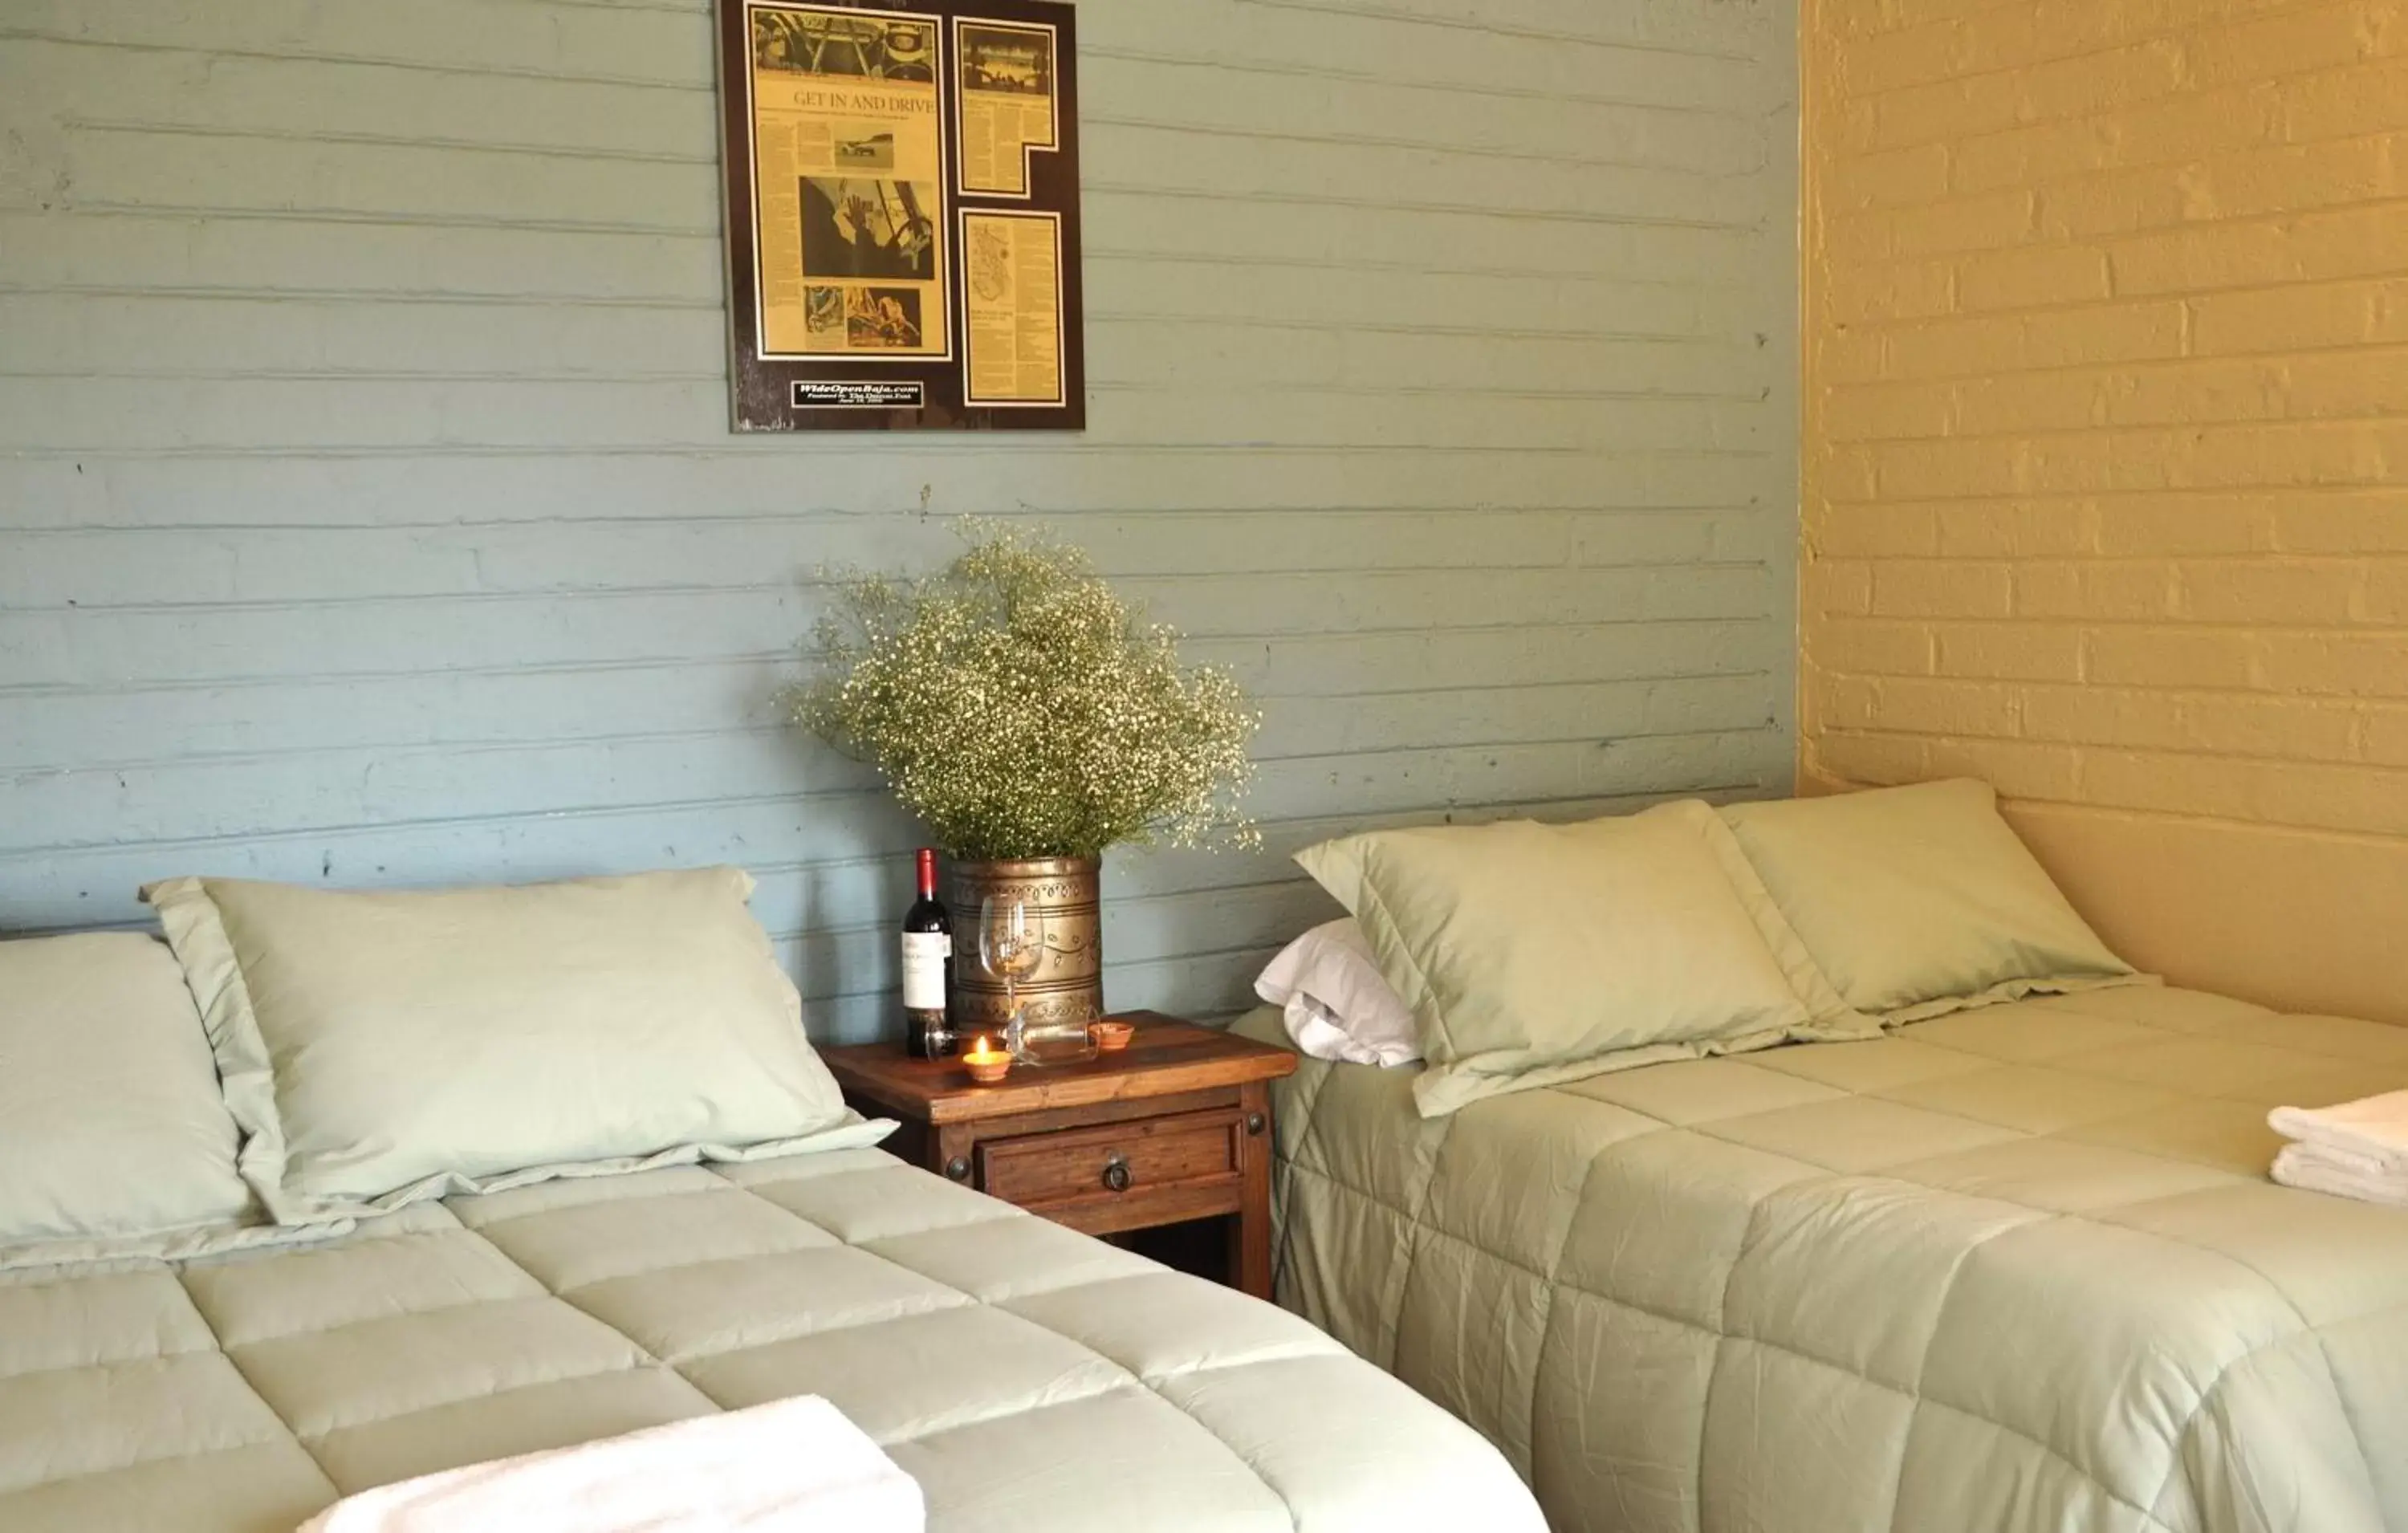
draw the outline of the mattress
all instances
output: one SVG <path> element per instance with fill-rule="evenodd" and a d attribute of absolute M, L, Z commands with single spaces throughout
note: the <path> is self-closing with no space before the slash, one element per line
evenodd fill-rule
<path fill-rule="evenodd" d="M 1278 1173 L 1282 1301 L 1473 1424 L 1503 1448 L 1559 1531 L 1937 1529 L 2408 1530 L 2408 1212 L 2272 1186 L 2268 1108 L 2332 1102 L 2408 1085 L 2408 1029 L 2270 1010 L 2210 995 L 2136 986 L 1983 1009 L 1901 1028 L 1890 1037 L 1649 1067 L 1477 1104 L 1445 1120 L 1415 1116 L 1407 1070 L 1309 1062 L 1283 1087 Z M 1256 1012 L 1244 1030 L 1275 1037 L 1276 1014 Z"/>
<path fill-rule="evenodd" d="M 339 1495 L 426 1472 L 810 1392 L 829 1397 L 920 1482 L 938 1530 L 1538 1528 L 1536 1509 L 1501 1458 L 1473 1433 L 1290 1314 L 1045 1222 L 871 1151 L 845 1151 L 713 1169 L 684 1168 L 553 1183 L 405 1210 L 333 1242 L 179 1264 L 140 1261 L 0 1274 L 0 1526 L 11 1533 L 285 1533 Z"/>

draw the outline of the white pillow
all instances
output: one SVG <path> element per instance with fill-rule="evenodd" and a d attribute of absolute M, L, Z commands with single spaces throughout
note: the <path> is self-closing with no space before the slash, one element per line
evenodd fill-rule
<path fill-rule="evenodd" d="M 1341 918 L 1309 930 L 1279 953 L 1255 981 L 1255 993 L 1266 1002 L 1281 1006 L 1288 1034 L 1302 1053 L 1318 1059 L 1391 1067 L 1418 1061 L 1420 1054 L 1412 1011 L 1380 973 L 1368 941 L 1355 919 Z"/>

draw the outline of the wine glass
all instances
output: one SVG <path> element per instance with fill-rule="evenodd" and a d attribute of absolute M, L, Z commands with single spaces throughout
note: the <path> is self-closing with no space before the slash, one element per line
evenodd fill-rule
<path fill-rule="evenodd" d="M 1017 984 L 1032 977 L 1043 963 L 1046 948 L 1044 910 L 1035 902 L 1008 895 L 989 895 L 981 900 L 979 945 L 982 967 L 1004 985 L 1007 1018 L 1004 1047 L 1018 1061 L 1030 1060 L 1023 1006 L 1017 993 Z"/>

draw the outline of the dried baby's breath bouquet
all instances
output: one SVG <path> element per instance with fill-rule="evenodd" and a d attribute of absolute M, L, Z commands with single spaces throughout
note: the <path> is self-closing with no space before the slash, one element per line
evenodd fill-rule
<path fill-rule="evenodd" d="M 1219 667 L 1180 666 L 1177 635 L 1120 600 L 1081 550 L 1006 524 L 972 519 L 961 526 L 968 548 L 945 571 L 915 581 L 867 576 L 845 582 L 838 609 L 816 628 L 821 677 L 787 695 L 794 721 L 836 747 L 878 767 L 902 804 L 924 820 L 953 856 L 974 861 L 1096 855 L 1114 843 L 1252 844 L 1254 830 L 1236 807 L 1252 770 L 1246 749 L 1260 722 L 1233 678 Z"/>

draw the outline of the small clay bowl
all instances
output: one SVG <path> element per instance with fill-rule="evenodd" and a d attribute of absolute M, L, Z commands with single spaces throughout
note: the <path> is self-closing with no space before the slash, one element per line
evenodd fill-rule
<path fill-rule="evenodd" d="M 985 1084 L 995 1083 L 1004 1079 L 1010 1070 L 1011 1060 L 1008 1053 L 998 1053 L 990 1056 L 963 1055 L 962 1060 L 963 1066 L 975 1082 Z"/>
<path fill-rule="evenodd" d="M 1112 1021 L 1101 1021 L 1091 1024 L 1089 1029 L 1091 1039 L 1101 1052 L 1112 1052 L 1126 1048 L 1133 1037 L 1136 1029 L 1133 1024 Z"/>

